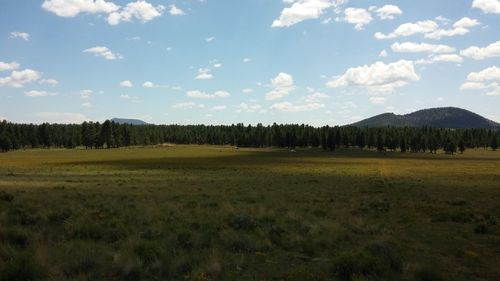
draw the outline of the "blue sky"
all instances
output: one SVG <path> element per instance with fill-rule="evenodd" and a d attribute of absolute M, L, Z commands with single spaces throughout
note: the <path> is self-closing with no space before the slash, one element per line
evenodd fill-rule
<path fill-rule="evenodd" d="M 2 0 L 0 4 L 0 118 L 16 122 L 81 122 L 85 120 L 102 121 L 112 117 L 139 118 L 152 123 L 204 124 L 259 123 L 307 123 L 313 125 L 343 125 L 384 112 L 406 113 L 424 108 L 456 105 L 500 122 L 500 0 L 349 1 L 345 0 L 199 0 L 170 1 L 158 0 L 137 1 L 131 0 Z"/>

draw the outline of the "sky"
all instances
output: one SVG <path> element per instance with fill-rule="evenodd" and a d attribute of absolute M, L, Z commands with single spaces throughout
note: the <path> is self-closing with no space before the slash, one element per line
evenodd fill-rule
<path fill-rule="evenodd" d="M 0 118 L 15 122 L 79 123 L 85 121 L 102 121 L 112 118 L 137 118 L 155 124 L 244 124 L 303 123 L 315 126 L 348 124 L 385 112 L 403 114 L 426 108 L 452 106 L 464 108 L 500 122 L 500 0 L 421 0 L 417 1 L 323 0 L 25 0 L 1 0 L 0 5 Z"/>

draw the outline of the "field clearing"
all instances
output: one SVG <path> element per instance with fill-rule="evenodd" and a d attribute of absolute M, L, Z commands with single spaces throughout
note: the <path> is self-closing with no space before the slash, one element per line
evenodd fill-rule
<path fill-rule="evenodd" d="M 0 280 L 306 280 L 500 280 L 500 151 L 469 150 L 463 155 L 416 153 L 379 153 L 371 151 L 343 150 L 332 152 L 313 150 L 245 149 L 216 146 L 179 146 L 94 150 L 29 150 L 0 153 Z"/>

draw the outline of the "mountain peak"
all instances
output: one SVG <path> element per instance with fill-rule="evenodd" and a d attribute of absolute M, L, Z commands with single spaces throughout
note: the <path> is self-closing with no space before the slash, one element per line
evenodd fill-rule
<path fill-rule="evenodd" d="M 500 129 L 500 124 L 486 118 L 471 111 L 455 107 L 442 107 L 440 108 L 434 108 L 418 110 L 412 113 L 401 115 L 397 115 L 393 113 L 384 113 L 352 124 L 352 126 L 365 127 L 384 127 L 388 126 L 401 127 L 412 127 L 429 126 L 439 128 L 462 129 L 469 128 Z"/>
<path fill-rule="evenodd" d="M 123 124 L 140 125 L 146 125 L 149 124 L 139 119 L 135 119 L 119 118 L 112 118 L 110 121 L 114 122 L 118 124 Z"/>

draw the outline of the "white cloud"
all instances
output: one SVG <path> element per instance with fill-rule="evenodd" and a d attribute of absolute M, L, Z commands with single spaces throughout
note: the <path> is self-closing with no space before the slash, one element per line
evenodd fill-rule
<path fill-rule="evenodd" d="M 345 9 L 345 18 L 344 18 L 347 22 L 355 25 L 355 29 L 357 30 L 361 30 L 363 29 L 365 25 L 369 24 L 373 19 L 370 14 L 366 9 L 358 8 L 349 8 Z"/>
<path fill-rule="evenodd" d="M 4 77 L 0 77 L 0 87 L 5 86 L 16 88 L 20 88 L 24 86 L 26 84 L 37 80 L 41 77 L 40 73 L 34 70 L 30 69 L 24 69 L 26 70 L 17 71 L 15 70 L 11 72 L 10 76 Z"/>
<path fill-rule="evenodd" d="M 20 65 L 16 62 L 7 63 L 3 62 L 0 61 L 0 71 L 14 70 L 19 68 Z"/>
<path fill-rule="evenodd" d="M 247 63 L 251 61 L 251 59 L 249 58 L 244 58 L 243 61 L 245 63 Z"/>
<path fill-rule="evenodd" d="M 474 27 L 480 24 L 480 22 L 475 19 L 471 19 L 467 17 L 464 17 L 453 24 L 453 27 L 456 28 L 467 28 Z"/>
<path fill-rule="evenodd" d="M 388 57 L 388 54 L 386 50 L 385 49 L 383 50 L 379 53 L 379 57 Z"/>
<path fill-rule="evenodd" d="M 214 41 L 215 39 L 215 37 L 211 36 L 213 37 L 209 37 L 204 40 L 208 43 L 209 43 Z"/>
<path fill-rule="evenodd" d="M 385 104 L 387 100 L 387 98 L 383 97 L 370 97 L 369 99 L 370 103 L 377 105 Z"/>
<path fill-rule="evenodd" d="M 281 72 L 273 79 L 271 79 L 271 85 L 272 85 L 274 89 L 266 94 L 266 100 L 274 100 L 279 99 L 288 95 L 295 88 L 294 85 L 293 77 L 289 74 L 282 72 Z"/>
<path fill-rule="evenodd" d="M 198 104 L 193 102 L 185 102 L 181 103 L 177 103 L 173 105 L 172 104 L 172 108 L 179 109 L 189 109 L 202 108 L 206 107 L 202 104 Z"/>
<path fill-rule="evenodd" d="M 26 91 L 24 92 L 25 96 L 30 97 L 41 97 L 52 96 L 56 96 L 57 94 L 58 93 L 54 93 L 43 91 L 32 90 L 30 91 Z"/>
<path fill-rule="evenodd" d="M 133 87 L 133 83 L 129 80 L 123 80 L 125 81 L 121 81 L 119 85 L 123 87 L 125 87 L 129 88 Z"/>
<path fill-rule="evenodd" d="M 315 19 L 320 17 L 326 9 L 331 8 L 334 4 L 329 0 L 299 0 L 295 1 L 289 1 L 285 3 L 293 4 L 291 6 L 283 9 L 279 18 L 273 21 L 271 27 L 288 27 L 308 19 Z"/>
<path fill-rule="evenodd" d="M 127 94 L 121 94 L 119 97 L 122 99 L 131 99 L 131 96 Z"/>
<path fill-rule="evenodd" d="M 80 98 L 83 99 L 90 99 L 93 93 L 93 91 L 89 89 L 85 89 L 87 90 L 82 90 L 80 93 Z"/>
<path fill-rule="evenodd" d="M 155 88 L 156 86 L 153 82 L 149 81 L 147 81 L 143 83 L 142 87 L 147 88 Z"/>
<path fill-rule="evenodd" d="M 471 72 L 467 77 L 466 81 L 460 86 L 460 90 L 487 90 L 486 95 L 491 96 L 495 96 L 500 95 L 500 68 L 496 67 L 497 66 L 493 66 L 483 70 L 479 72 Z"/>
<path fill-rule="evenodd" d="M 327 99 L 330 98 L 327 94 L 320 92 L 316 92 L 309 95 L 302 99 L 307 103 L 314 103 L 323 99 Z"/>
<path fill-rule="evenodd" d="M 476 26 L 480 24 L 477 20 L 465 17 L 453 23 L 453 28 L 448 29 L 444 29 L 440 28 L 439 24 L 434 21 L 430 20 L 420 21 L 413 23 L 405 23 L 396 28 L 393 32 L 386 34 L 379 32 L 375 33 L 374 36 L 377 39 L 391 39 L 399 37 L 406 37 L 417 34 L 423 34 L 425 38 L 434 39 L 440 39 L 443 37 L 451 37 L 460 35 L 464 35 L 470 32 L 469 28 Z"/>
<path fill-rule="evenodd" d="M 85 102 L 81 104 L 81 106 L 86 107 L 92 107 L 92 103 L 90 102 Z"/>
<path fill-rule="evenodd" d="M 406 42 L 402 43 L 396 42 L 391 45 L 391 49 L 395 52 L 404 53 L 417 53 L 421 52 L 432 53 L 448 53 L 455 52 L 455 48 L 447 45 L 442 45 L 422 43 Z"/>
<path fill-rule="evenodd" d="M 223 105 L 216 105 L 218 106 L 214 106 L 209 109 L 211 111 L 222 111 L 227 109 L 227 106 Z"/>
<path fill-rule="evenodd" d="M 281 103 L 276 103 L 271 106 L 271 109 L 274 109 L 287 112 L 292 112 L 292 113 L 296 112 L 300 112 L 316 110 L 320 109 L 325 107 L 325 105 L 320 103 L 312 103 L 296 104 L 288 102 L 279 102 Z"/>
<path fill-rule="evenodd" d="M 209 72 L 212 70 L 204 68 L 200 68 L 199 70 L 198 68 L 198 75 L 194 78 L 197 80 L 208 80 L 213 79 L 213 75 Z"/>
<path fill-rule="evenodd" d="M 170 4 L 170 9 L 169 11 L 170 15 L 174 16 L 178 16 L 185 15 L 185 13 L 182 9 L 178 8 L 173 4 L 171 6 Z"/>
<path fill-rule="evenodd" d="M 408 23 L 402 24 L 398 27 L 392 32 L 388 34 L 384 34 L 380 32 L 375 33 L 375 39 L 390 39 L 400 37 L 405 37 L 420 33 L 429 33 L 437 30 L 439 26 L 436 22 L 429 20 L 424 21 L 419 21 L 415 23 Z"/>
<path fill-rule="evenodd" d="M 435 63 L 440 62 L 450 62 L 459 63 L 463 62 L 463 58 L 460 56 L 456 54 L 441 54 L 437 55 L 432 55 L 427 59 L 422 59 L 415 61 L 415 64 L 420 65 L 426 65 Z"/>
<path fill-rule="evenodd" d="M 243 93 L 248 94 L 252 93 L 254 90 L 251 88 L 246 88 L 242 90 Z"/>
<path fill-rule="evenodd" d="M 397 6 L 393 5 L 384 5 L 383 7 L 376 9 L 376 12 L 379 18 L 383 20 L 391 20 L 395 18 L 395 16 L 401 15 L 402 13 L 401 9 Z"/>
<path fill-rule="evenodd" d="M 59 82 L 55 79 L 41 79 L 39 83 L 43 85 L 56 86 L 58 83 Z"/>
<path fill-rule="evenodd" d="M 84 115 L 80 113 L 55 112 L 39 112 L 34 115 L 39 119 L 40 119 L 40 122 L 59 123 L 70 123 L 77 124 L 82 123 L 86 121 L 89 121 L 90 119 Z"/>
<path fill-rule="evenodd" d="M 254 104 L 240 103 L 239 105 L 235 106 L 237 114 L 238 113 L 244 112 L 248 113 L 252 113 L 257 112 L 262 110 L 262 106 L 258 104 Z"/>
<path fill-rule="evenodd" d="M 188 97 L 193 98 L 203 99 L 212 98 L 213 96 L 205 92 L 200 91 L 196 90 L 192 91 L 188 91 L 186 94 Z"/>
<path fill-rule="evenodd" d="M 150 3 L 141 0 L 141 1 L 132 2 L 127 4 L 123 9 L 110 13 L 107 20 L 110 25 L 116 25 L 122 22 L 129 22 L 134 18 L 141 21 L 143 23 L 150 21 L 157 17 L 161 16 L 166 7 L 162 6 L 163 5 L 154 6 Z"/>
<path fill-rule="evenodd" d="M 327 87 L 335 88 L 351 86 L 363 87 L 375 92 L 390 92 L 407 84 L 412 81 L 418 81 L 420 78 L 415 72 L 413 61 L 401 60 L 393 63 L 386 64 L 382 62 L 376 62 L 375 64 L 356 67 L 348 69 L 343 75 L 334 78 L 327 83 Z"/>
<path fill-rule="evenodd" d="M 220 97 L 224 98 L 225 97 L 229 97 L 230 95 L 230 93 L 225 91 L 217 91 L 214 93 L 214 97 Z"/>
<path fill-rule="evenodd" d="M 465 57 L 471 58 L 475 60 L 482 60 L 488 58 L 496 57 L 500 57 L 500 41 L 491 44 L 483 48 L 475 46 L 472 46 L 466 49 L 461 51 L 460 54 Z"/>
<path fill-rule="evenodd" d="M 104 58 L 107 60 L 113 60 L 120 59 L 124 58 L 119 54 L 118 53 L 114 53 L 106 47 L 102 46 L 98 46 L 94 47 L 83 50 L 83 53 L 91 53 L 95 55 L 95 56 L 99 56 Z"/>
<path fill-rule="evenodd" d="M 473 72 L 468 75 L 467 79 L 468 81 L 481 82 L 491 81 L 496 80 L 500 80 L 500 68 L 496 67 L 497 66 L 494 66 L 487 68 L 479 72 Z"/>
<path fill-rule="evenodd" d="M 472 7 L 480 9 L 485 13 L 490 14 L 488 13 L 495 14 L 500 14 L 500 0 L 474 0 L 472 3 Z"/>
<path fill-rule="evenodd" d="M 223 98 L 231 96 L 229 95 L 231 94 L 225 91 L 216 91 L 215 93 L 211 94 L 206 93 L 206 92 L 195 90 L 191 91 L 187 91 L 186 95 L 191 98 L 202 99 L 219 98 Z"/>
<path fill-rule="evenodd" d="M 42 8 L 59 16 L 64 17 L 74 17 L 81 13 L 89 13 L 93 14 L 100 13 L 106 13 L 106 14 L 114 12 L 118 10 L 120 7 L 111 2 L 107 2 L 104 0 L 45 0 L 42 5 Z"/>
<path fill-rule="evenodd" d="M 15 32 L 11 32 L 10 35 L 11 38 L 19 38 L 25 41 L 29 41 L 30 36 L 31 35 L 25 32 L 21 32 L 13 31 Z"/>

